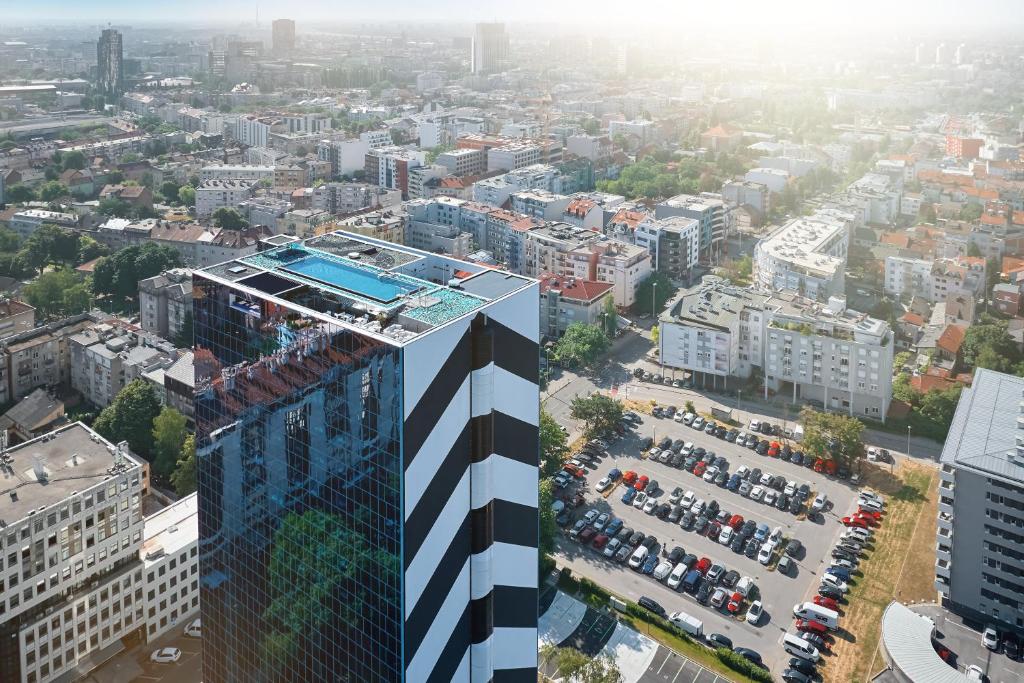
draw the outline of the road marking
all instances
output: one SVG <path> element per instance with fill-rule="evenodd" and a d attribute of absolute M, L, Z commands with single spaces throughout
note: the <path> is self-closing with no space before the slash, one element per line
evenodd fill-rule
<path fill-rule="evenodd" d="M 664 667 L 672 656 L 672 652 L 670 650 L 666 655 L 666 656 L 661 665 L 656 673 L 660 674 Z"/>

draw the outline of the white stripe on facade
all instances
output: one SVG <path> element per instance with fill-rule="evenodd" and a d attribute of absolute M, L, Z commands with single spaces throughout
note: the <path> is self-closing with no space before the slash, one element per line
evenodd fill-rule
<path fill-rule="evenodd" d="M 406 571 L 406 618 L 408 619 L 452 540 L 470 509 L 469 472 L 467 468 L 427 535 Z"/>
<path fill-rule="evenodd" d="M 537 667 L 537 628 L 495 628 L 489 640 L 493 643 L 494 663 L 494 670 Z"/>
<path fill-rule="evenodd" d="M 496 542 L 483 551 L 471 556 L 472 581 L 471 585 L 472 593 L 471 597 L 475 600 L 484 597 L 496 586 L 503 586 L 533 588 L 537 586 L 537 570 L 538 552 L 536 548 Z"/>
<path fill-rule="evenodd" d="M 493 362 L 481 368 L 472 371 L 472 406 L 471 413 L 473 418 L 491 413 L 493 408 L 494 394 L 494 364 Z"/>
<path fill-rule="evenodd" d="M 493 395 L 494 409 L 505 414 L 516 418 L 524 422 L 535 426 L 539 425 L 539 400 L 538 385 L 499 367 L 495 365 L 494 370 Z"/>
<path fill-rule="evenodd" d="M 538 480 L 537 467 L 520 462 L 500 454 L 491 454 L 486 459 L 471 464 L 472 486 L 472 507 L 476 509 L 486 505 L 495 498 L 524 505 L 534 508 L 538 508 Z"/>
<path fill-rule="evenodd" d="M 470 324 L 471 318 L 455 321 L 418 338 L 406 346 L 403 351 L 403 378 L 404 419 L 408 418 L 427 390 L 445 361 L 454 350 Z"/>
<path fill-rule="evenodd" d="M 441 653 L 452 634 L 459 625 L 459 621 L 469 602 L 469 564 L 468 559 L 449 592 L 406 670 L 408 681 L 426 681 L 433 670 Z"/>
<path fill-rule="evenodd" d="M 416 506 L 469 420 L 470 379 L 467 377 L 449 403 L 437 423 L 433 425 L 430 432 L 405 472 L 405 519 L 408 520 Z"/>

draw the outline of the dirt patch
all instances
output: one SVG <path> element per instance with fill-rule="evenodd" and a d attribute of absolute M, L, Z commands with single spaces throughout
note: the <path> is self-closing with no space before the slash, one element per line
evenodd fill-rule
<path fill-rule="evenodd" d="M 932 586 L 937 498 L 938 469 L 913 462 L 903 462 L 891 474 L 888 468 L 866 467 L 867 485 L 887 495 L 886 513 L 882 524 L 877 530 L 848 600 L 841 623 L 843 630 L 834 641 L 831 656 L 825 657 L 823 671 L 824 680 L 857 683 L 869 680 L 875 669 L 883 666 L 881 659 L 875 657 L 880 636 L 880 619 L 885 608 L 894 598 L 903 601 L 935 600 Z"/>

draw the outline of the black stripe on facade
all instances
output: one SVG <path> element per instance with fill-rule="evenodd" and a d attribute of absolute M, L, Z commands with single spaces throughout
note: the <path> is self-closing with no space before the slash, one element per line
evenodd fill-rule
<path fill-rule="evenodd" d="M 471 323 L 472 347 L 471 369 L 475 370 L 483 368 L 493 361 L 494 351 L 494 333 L 488 328 L 484 315 L 478 314 Z"/>
<path fill-rule="evenodd" d="M 456 672 L 470 646 L 470 608 L 468 604 L 457 622 L 448 641 L 439 656 L 435 665 L 428 678 L 426 683 L 450 683 L 455 677 Z"/>
<path fill-rule="evenodd" d="M 483 461 L 494 452 L 495 422 L 495 412 L 485 414 L 471 418 L 471 436 L 470 459 L 474 463 Z"/>
<path fill-rule="evenodd" d="M 471 601 L 470 605 L 471 623 L 471 640 L 473 644 L 478 644 L 487 640 L 493 632 L 494 626 L 494 613 L 495 609 L 493 593 L 489 593 L 482 597 Z"/>
<path fill-rule="evenodd" d="M 538 621 L 538 592 L 536 587 L 525 587 L 498 585 L 493 587 L 493 624 L 495 628 L 536 628 Z"/>
<path fill-rule="evenodd" d="M 460 483 L 469 463 L 470 427 L 467 423 L 440 465 L 433 474 L 429 484 L 405 523 L 404 539 L 405 557 L 405 565 L 407 569 L 420 547 L 443 512 L 444 508 Z"/>
<path fill-rule="evenodd" d="M 540 352 L 538 343 L 533 341 L 509 328 L 492 318 L 488 318 L 487 326 L 494 336 L 494 356 L 497 366 L 535 384 L 539 383 L 539 374 Z"/>
<path fill-rule="evenodd" d="M 410 661 L 418 649 L 462 570 L 469 560 L 470 548 L 468 540 L 470 519 L 468 513 L 453 538 L 440 562 L 434 570 L 420 597 L 405 623 L 405 643 L 406 661 Z"/>
<path fill-rule="evenodd" d="M 422 396 L 405 421 L 403 449 L 405 453 L 404 469 L 407 469 L 465 380 L 469 375 L 469 365 L 470 337 L 468 329 L 452 350 Z M 409 368 L 404 368 L 407 373 L 416 370 Z"/>
<path fill-rule="evenodd" d="M 493 523 L 494 511 L 494 502 L 492 499 L 487 505 L 472 509 L 470 514 L 471 526 L 471 553 L 477 554 L 489 548 L 494 543 L 494 527 Z"/>
<path fill-rule="evenodd" d="M 494 671 L 491 683 L 535 683 L 538 677 L 537 668 L 501 669 Z"/>
<path fill-rule="evenodd" d="M 538 548 L 538 512 L 537 508 L 499 499 L 494 499 L 491 504 L 493 505 L 493 541 L 534 548 Z M 478 552 L 474 546 L 474 553 Z"/>
<path fill-rule="evenodd" d="M 528 423 L 498 411 L 493 411 L 493 442 L 496 446 L 496 452 L 505 457 L 528 465 L 535 466 L 539 465 L 539 427 Z"/>

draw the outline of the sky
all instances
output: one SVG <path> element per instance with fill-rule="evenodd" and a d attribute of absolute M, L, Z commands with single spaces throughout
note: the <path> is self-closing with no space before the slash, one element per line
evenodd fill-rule
<path fill-rule="evenodd" d="M 300 0 L 296 2 L 244 0 L 165 0 L 161 2 L 140 0 L 0 0 L 0 23 L 84 22 L 117 24 L 163 22 L 202 24 L 254 22 L 258 5 L 261 24 L 284 15 L 300 21 L 344 22 L 361 21 L 471 22 L 481 20 L 583 24 L 653 25 L 663 29 L 677 27 L 681 31 L 698 27 L 705 31 L 709 22 L 731 27 L 783 30 L 794 25 L 837 29 L 864 28 L 903 30 L 910 28 L 975 28 L 1024 24 L 1024 0 L 743 0 L 541 0 L 519 0 L 498 2 L 485 0 L 391 0 L 386 3 L 353 2 L 344 0 Z"/>

